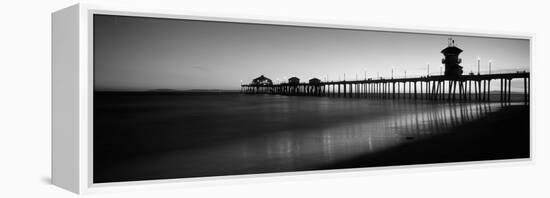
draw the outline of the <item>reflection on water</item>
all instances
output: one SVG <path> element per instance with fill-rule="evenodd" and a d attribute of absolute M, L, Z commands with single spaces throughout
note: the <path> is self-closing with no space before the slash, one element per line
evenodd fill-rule
<path fill-rule="evenodd" d="M 297 97 L 275 96 L 239 96 L 229 109 L 223 109 L 218 114 L 233 111 L 231 124 L 208 134 L 213 138 L 202 138 L 205 146 L 176 150 L 140 157 L 112 166 L 110 174 L 122 176 L 138 172 L 145 178 L 162 178 L 207 176 L 305 170 L 310 170 L 330 164 L 371 153 L 375 153 L 408 142 L 416 141 L 445 133 L 456 127 L 483 117 L 488 113 L 497 111 L 502 107 L 498 103 L 435 103 L 427 101 L 406 101 Z M 253 135 L 218 138 L 219 134 L 231 131 L 228 127 L 237 130 L 247 130 L 264 127 L 277 129 L 269 132 L 258 132 Z M 214 106 L 202 107 L 202 111 L 207 111 L 211 117 L 216 118 L 216 112 L 206 108 L 222 108 Z M 189 115 L 200 116 L 195 112 Z M 175 121 L 181 125 L 185 123 Z M 248 116 L 236 116 L 242 114 Z"/>
<path fill-rule="evenodd" d="M 498 110 L 500 106 L 496 104 L 439 104 L 435 108 L 433 104 L 403 103 L 392 103 L 389 110 L 397 113 L 371 120 L 351 124 L 349 123 L 328 128 L 301 131 L 297 132 L 289 131 L 283 131 L 266 136 L 257 137 L 251 140 L 241 141 L 224 147 L 223 151 L 225 155 L 241 156 L 232 162 L 238 163 L 243 162 L 252 166 L 290 170 L 299 170 L 313 168 L 325 164 L 329 164 L 361 155 L 383 150 L 403 143 L 422 139 L 447 132 L 452 128 L 480 118 L 490 112 Z"/>

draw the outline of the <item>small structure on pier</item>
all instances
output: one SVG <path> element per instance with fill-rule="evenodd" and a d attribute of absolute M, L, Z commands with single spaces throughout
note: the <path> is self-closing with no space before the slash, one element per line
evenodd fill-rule
<path fill-rule="evenodd" d="M 442 50 L 441 52 L 445 57 L 446 58 L 442 59 L 442 63 L 445 64 L 445 71 L 444 75 L 447 77 L 457 77 L 462 75 L 463 71 L 462 69 L 463 67 L 459 65 L 462 61 L 459 57 L 459 54 L 464 51 L 463 50 L 455 46 L 453 38 L 449 38 L 448 47 Z"/>
<path fill-rule="evenodd" d="M 273 85 L 272 80 L 268 78 L 263 75 L 260 76 L 260 77 L 253 79 L 252 84 L 255 85 L 259 85 L 268 86 Z"/>
<path fill-rule="evenodd" d="M 317 78 L 313 78 L 309 80 L 309 84 L 320 84 L 321 82 L 321 80 Z"/>
<path fill-rule="evenodd" d="M 296 85 L 294 84 L 299 84 L 300 82 L 299 78 L 295 77 L 292 77 L 288 79 L 288 83 L 291 84 Z"/>

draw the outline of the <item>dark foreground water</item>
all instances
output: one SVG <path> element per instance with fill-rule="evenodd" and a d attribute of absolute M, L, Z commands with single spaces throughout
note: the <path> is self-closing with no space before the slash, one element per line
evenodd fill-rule
<path fill-rule="evenodd" d="M 429 101 L 346 99 L 319 97 L 296 97 L 265 95 L 214 94 L 176 94 L 102 93 L 94 96 L 94 169 L 93 175 L 95 183 L 106 182 L 177 178 L 327 169 L 482 160 L 523 158 L 529 157 L 529 115 L 528 106 L 515 105 L 504 107 L 498 103 L 436 103 Z"/>

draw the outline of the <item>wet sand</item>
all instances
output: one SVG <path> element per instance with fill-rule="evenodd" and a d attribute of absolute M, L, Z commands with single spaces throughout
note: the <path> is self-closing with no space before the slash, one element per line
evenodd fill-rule
<path fill-rule="evenodd" d="M 489 160 L 530 158 L 529 106 L 521 105 L 503 107 L 499 111 L 490 113 L 485 117 L 470 123 L 456 127 L 448 133 L 435 136 L 424 140 L 407 143 L 378 153 L 361 156 L 324 167 L 322 168 L 344 168 L 367 167 L 420 164 L 459 162 Z"/>

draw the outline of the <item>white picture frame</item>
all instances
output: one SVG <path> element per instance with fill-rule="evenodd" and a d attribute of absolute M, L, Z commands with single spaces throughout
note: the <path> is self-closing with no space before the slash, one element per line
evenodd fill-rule
<path fill-rule="evenodd" d="M 93 173 L 92 160 L 92 146 L 93 122 L 92 118 L 93 100 L 93 53 L 92 46 L 93 14 L 112 14 L 116 15 L 184 19 L 282 25 L 335 28 L 365 30 L 438 34 L 449 34 L 471 36 L 509 38 L 530 40 L 531 57 L 533 53 L 532 44 L 535 38 L 533 34 L 524 33 L 468 32 L 459 30 L 439 29 L 424 30 L 411 27 L 374 27 L 339 24 L 329 24 L 318 21 L 295 21 L 282 19 L 214 14 L 203 14 L 188 12 L 121 8 L 84 4 L 77 4 L 53 13 L 52 18 L 52 184 L 75 193 L 81 194 L 105 191 L 151 188 L 176 187 L 199 185 L 210 185 L 219 183 L 238 182 L 234 178 L 260 179 L 268 177 L 274 180 L 284 180 L 284 178 L 272 176 L 290 175 L 329 174 L 338 172 L 387 169 L 385 168 L 361 168 L 349 170 L 332 170 L 252 175 L 199 178 L 174 179 L 96 184 L 92 182 Z M 531 163 L 533 158 L 533 131 L 531 126 L 530 138 L 531 138 L 530 153 L 531 157 L 527 159 L 488 161 L 489 165 L 498 162 L 506 162 Z M 460 165 L 479 164 L 485 162 L 463 162 L 459 163 L 449 163 L 453 165 Z M 411 165 L 406 167 L 424 167 L 433 165 Z M 533 104 L 531 97 L 531 110 Z"/>

